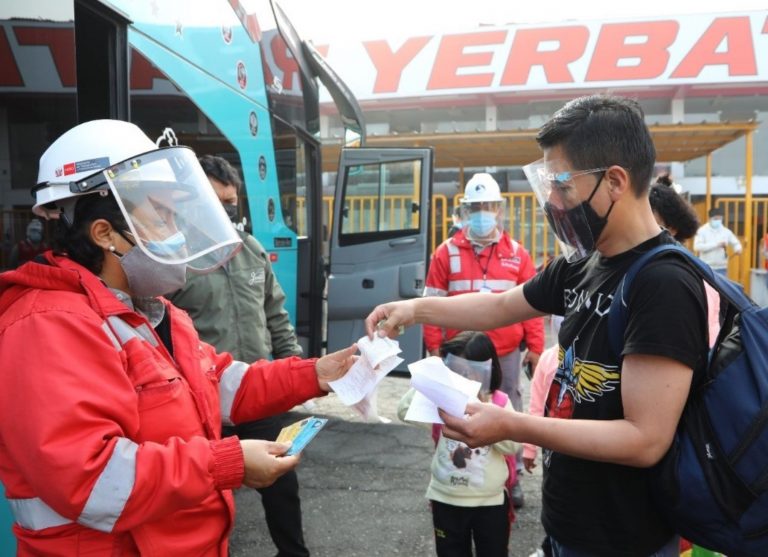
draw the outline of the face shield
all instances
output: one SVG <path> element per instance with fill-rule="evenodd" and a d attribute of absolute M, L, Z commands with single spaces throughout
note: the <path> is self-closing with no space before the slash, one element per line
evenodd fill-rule
<path fill-rule="evenodd" d="M 481 393 L 489 393 L 490 391 L 492 364 L 492 360 L 488 360 L 483 362 L 468 360 L 450 353 L 448 353 L 444 359 L 445 365 L 454 372 L 468 379 L 481 383 Z"/>
<path fill-rule="evenodd" d="M 71 185 L 84 193 L 96 189 L 109 189 L 114 196 L 127 222 L 132 239 L 145 254 L 158 263 L 169 264 L 185 264 L 191 272 L 205 272 L 217 268 L 236 254 L 241 246 L 241 241 L 214 192 L 193 151 L 185 147 L 170 147 L 148 152 L 116 164 L 99 173 Z"/>
<path fill-rule="evenodd" d="M 573 179 L 578 176 L 604 172 L 608 167 L 579 171 L 570 171 L 564 161 L 556 160 L 546 162 L 542 159 L 522 168 L 548 220 L 549 224 L 559 241 L 562 253 L 569 262 L 575 261 L 584 257 L 594 251 L 597 239 L 604 223 L 594 212 L 589 203 L 600 182 L 596 186 L 589 198 L 585 201 L 581 198 Z"/>

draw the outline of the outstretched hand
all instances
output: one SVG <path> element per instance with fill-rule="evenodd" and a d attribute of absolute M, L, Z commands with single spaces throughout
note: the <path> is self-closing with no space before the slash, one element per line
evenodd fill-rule
<path fill-rule="evenodd" d="M 439 409 L 440 416 L 444 422 L 442 432 L 444 436 L 463 442 L 471 448 L 485 446 L 509 439 L 508 426 L 510 420 L 514 415 L 514 410 L 508 410 L 491 403 L 469 402 L 466 408 L 466 414 L 464 418 L 457 418 Z"/>
<path fill-rule="evenodd" d="M 374 309 L 368 316 L 365 321 L 366 332 L 371 340 L 377 334 L 391 338 L 395 338 L 404 331 L 404 328 L 415 323 L 415 312 L 413 300 L 404 300 L 396 302 L 391 302 L 377 306 Z"/>
<path fill-rule="evenodd" d="M 328 383 L 343 377 L 358 358 L 354 355 L 357 350 L 357 345 L 354 344 L 349 347 L 329 354 L 318 359 L 315 366 L 319 386 L 323 391 L 328 392 L 332 390 Z"/>

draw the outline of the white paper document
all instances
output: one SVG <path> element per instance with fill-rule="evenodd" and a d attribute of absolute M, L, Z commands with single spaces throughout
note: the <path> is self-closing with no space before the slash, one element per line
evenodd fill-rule
<path fill-rule="evenodd" d="M 450 370 L 439 357 L 430 357 L 407 365 L 411 375 L 411 386 L 417 391 L 405 417 L 406 420 L 433 423 L 443 423 L 438 414 L 437 407 L 442 409 L 453 416 L 460 417 L 464 416 L 467 403 L 476 400 L 481 386 L 480 382 L 470 380 Z"/>
<path fill-rule="evenodd" d="M 401 352 L 398 342 L 387 337 L 382 337 L 375 335 L 373 341 L 366 336 L 357 341 L 357 345 L 362 355 L 369 363 L 372 368 L 380 367 L 389 371 L 395 367 L 401 360 L 387 369 L 389 364 L 388 360 L 394 357 Z"/>
<path fill-rule="evenodd" d="M 339 380 L 328 382 L 344 405 L 355 405 L 371 394 L 383 378 L 403 360 L 396 355 L 401 352 L 397 341 L 376 336 L 372 342 L 366 335 L 356 342 L 362 354 L 346 374 Z"/>

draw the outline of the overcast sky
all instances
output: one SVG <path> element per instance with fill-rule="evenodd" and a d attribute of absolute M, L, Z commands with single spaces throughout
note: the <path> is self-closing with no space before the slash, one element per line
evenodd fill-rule
<path fill-rule="evenodd" d="M 502 25 L 510 23 L 527 23 L 645 17 L 767 9 L 767 0 L 731 0 L 714 2 L 710 0 L 634 0 L 630 1 L 578 0 L 376 0 L 278 0 L 302 37 L 319 44 L 335 41 L 392 38 L 428 33 L 439 33 L 470 30 L 480 25 Z"/>

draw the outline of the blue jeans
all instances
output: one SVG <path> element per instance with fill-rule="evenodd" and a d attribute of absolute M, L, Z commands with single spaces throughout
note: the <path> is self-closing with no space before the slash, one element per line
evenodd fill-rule
<path fill-rule="evenodd" d="M 595 557 L 591 553 L 565 547 L 556 540 L 550 537 L 552 552 L 552 557 Z M 657 551 L 648 557 L 679 557 L 680 553 L 679 548 L 680 541 L 678 536 L 674 536 L 670 541 Z"/>

